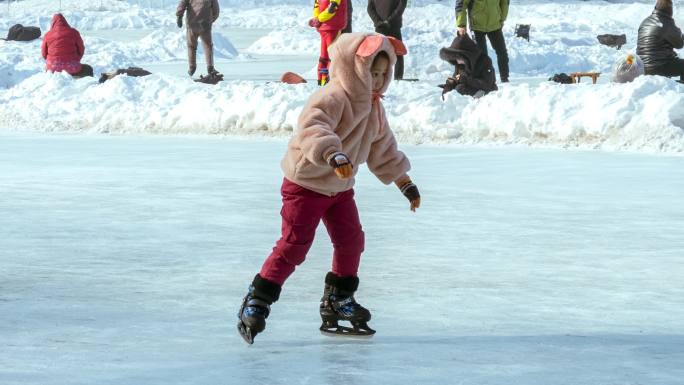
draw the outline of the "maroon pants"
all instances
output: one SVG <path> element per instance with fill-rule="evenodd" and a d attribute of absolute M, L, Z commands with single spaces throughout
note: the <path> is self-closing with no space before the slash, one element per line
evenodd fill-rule
<path fill-rule="evenodd" d="M 300 186 L 284 178 L 281 190 L 283 205 L 281 212 L 282 220 L 282 236 L 277 242 L 272 252 L 264 263 L 260 272 L 261 277 L 278 284 L 282 285 L 294 271 L 296 266 L 303 262 L 313 242 L 317 226 L 322 219 L 326 227 L 334 248 L 332 266 L 332 272 L 339 276 L 356 276 L 364 246 L 364 234 L 362 230 L 356 205 L 354 199 L 354 191 L 350 190 L 331 196 L 323 195 Z"/>

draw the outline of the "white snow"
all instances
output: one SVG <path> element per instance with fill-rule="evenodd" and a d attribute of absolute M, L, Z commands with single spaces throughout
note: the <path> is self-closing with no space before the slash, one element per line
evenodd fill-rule
<path fill-rule="evenodd" d="M 130 66 L 149 67 L 156 75 L 146 78 L 130 79 L 120 78 L 102 86 L 89 79 L 74 81 L 59 74 L 49 75 L 42 73 L 44 64 L 39 55 L 39 42 L 23 43 L 0 42 L 0 130 L 132 133 L 168 133 L 266 135 L 287 136 L 295 124 L 298 113 L 315 86 L 284 86 L 263 80 L 278 80 L 278 74 L 291 69 L 313 79 L 320 37 L 305 24 L 311 10 L 306 1 L 241 3 L 223 2 L 223 12 L 215 31 L 217 66 L 224 71 L 228 80 L 215 88 L 191 83 L 185 76 L 186 58 L 184 33 L 173 26 L 173 2 L 111 2 L 87 6 L 66 0 L 62 7 L 72 25 L 80 29 L 87 45 L 84 61 L 94 66 L 97 73 Z M 609 82 L 611 68 L 616 59 L 635 49 L 636 27 L 652 8 L 650 2 L 595 2 L 573 1 L 546 3 L 532 0 L 513 4 L 505 30 L 511 61 L 512 83 L 501 85 L 501 90 L 477 101 L 451 93 L 443 103 L 437 85 L 453 70 L 438 58 L 439 47 L 449 45 L 455 29 L 451 2 L 414 1 L 406 12 L 403 32 L 408 49 L 406 78 L 419 77 L 421 82 L 392 84 L 385 101 L 389 121 L 401 141 L 410 143 L 515 144 L 655 152 L 682 152 L 684 148 L 684 125 L 682 93 L 684 86 L 665 78 L 645 77 L 632 84 L 616 85 Z M 29 0 L 12 5 L 11 21 L 3 18 L 0 28 L 15 22 L 37 22 L 46 30 L 55 3 L 43 0 Z M 592 70 L 603 72 L 598 85 L 560 86 L 545 81 L 553 73 Z M 620 51 L 599 45 L 595 36 L 602 33 L 627 34 L 628 44 Z M 363 2 L 356 2 L 355 30 L 371 30 Z M 515 23 L 531 23 L 531 42 L 513 37 Z M 261 27 L 262 36 L 251 34 L 246 41 L 239 32 Z M 145 31 L 143 37 L 128 31 Z M 241 40 L 240 49 L 230 40 Z"/>
<path fill-rule="evenodd" d="M 684 157 L 573 151 L 401 146 L 412 160 L 412 175 L 423 195 L 422 207 L 414 214 L 395 187 L 385 187 L 363 167 L 355 191 L 366 236 L 357 299 L 372 310 L 377 336 L 365 341 L 332 339 L 320 335 L 318 309 L 325 274 L 330 267 L 331 246 L 322 225 L 307 260 L 286 283 L 280 300 L 273 305 L 267 328 L 249 348 L 236 332 L 236 313 L 248 285 L 280 233 L 279 162 L 287 142 L 185 137 L 37 136 L 0 135 L 0 382 L 4 385 L 139 384 L 453 384 L 595 385 L 600 384 L 678 385 L 684 377 L 684 296 L 681 230 L 684 226 Z"/>

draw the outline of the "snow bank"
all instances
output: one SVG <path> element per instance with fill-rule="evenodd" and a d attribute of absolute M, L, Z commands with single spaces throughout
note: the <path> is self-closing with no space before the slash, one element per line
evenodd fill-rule
<path fill-rule="evenodd" d="M 504 33 L 507 39 L 513 83 L 478 101 L 451 93 L 443 103 L 436 88 L 454 69 L 437 57 L 440 48 L 449 44 L 455 33 L 453 2 L 413 0 L 406 12 L 403 31 L 408 49 L 405 77 L 422 79 L 418 82 L 393 84 L 386 100 L 389 118 L 400 140 L 409 142 L 508 143 L 654 151 L 681 152 L 684 122 L 682 86 L 670 80 L 646 77 L 630 85 L 609 85 L 611 65 L 635 48 L 636 30 L 641 20 L 652 11 L 652 1 L 591 2 L 579 1 L 545 2 L 530 0 L 513 3 Z M 82 132 L 240 134 L 289 135 L 300 109 L 316 87 L 311 84 L 296 87 L 253 81 L 223 82 L 217 88 L 192 83 L 186 78 L 158 75 L 141 79 L 119 78 L 100 86 L 93 79 L 73 80 L 66 76 L 42 74 L 44 64 L 39 54 L 40 42 L 10 43 L 0 41 L 0 129 Z M 121 1 L 86 3 L 64 0 L 62 4 L 69 21 L 81 31 L 87 44 L 84 62 L 91 64 L 98 73 L 122 67 L 186 60 L 185 34 L 174 26 L 173 1 Z M 315 68 L 320 36 L 305 24 L 311 13 L 311 1 L 227 1 L 222 1 L 223 9 L 215 31 L 216 57 L 222 60 L 237 60 L 250 67 L 250 55 L 300 55 L 311 56 L 311 68 Z M 45 0 L 27 0 L 16 4 L 9 18 L 0 19 L 0 28 L 18 22 L 42 26 L 45 32 L 56 2 Z M 552 74 L 579 70 L 603 72 L 598 85 L 560 86 L 544 81 Z M 274 28 L 240 53 L 228 38 L 233 28 Z M 596 34 L 627 34 L 627 45 L 620 51 L 597 44 Z M 355 1 L 354 30 L 369 31 L 372 26 L 365 10 L 365 2 Z M 532 24 L 530 42 L 513 37 L 515 23 Z M 127 29 L 140 39 L 105 39 L 111 29 Z"/>
<path fill-rule="evenodd" d="M 402 82 L 393 84 L 385 99 L 388 118 L 399 140 L 411 143 L 499 143 L 623 150 L 683 152 L 684 145 L 684 86 L 668 79 L 646 76 L 630 84 L 558 85 L 554 83 L 507 85 L 497 92 L 477 100 L 450 92 L 442 103 L 439 89 L 430 84 Z M 284 84 L 246 81 L 224 82 L 216 86 L 209 86 L 171 76 L 157 75 L 141 78 L 118 77 L 100 86 L 94 79 L 73 80 L 69 75 L 39 73 L 0 94 L 0 129 L 127 134 L 224 134 L 289 136 L 302 107 L 316 86 L 311 84 L 292 86 Z"/>

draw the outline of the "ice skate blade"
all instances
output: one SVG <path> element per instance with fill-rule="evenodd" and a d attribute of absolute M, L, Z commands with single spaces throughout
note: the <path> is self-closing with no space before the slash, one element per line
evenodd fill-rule
<path fill-rule="evenodd" d="M 375 334 L 375 330 L 371 329 L 367 324 L 354 325 L 354 327 L 342 326 L 336 323 L 329 323 L 324 322 L 319 329 L 323 335 L 335 337 L 339 337 L 356 338 L 367 339 L 371 337 Z"/>
<path fill-rule="evenodd" d="M 250 345 L 252 345 L 254 341 L 255 334 L 252 334 L 251 329 L 245 325 L 241 322 L 238 322 L 237 326 L 239 333 L 244 340 Z"/>
<path fill-rule="evenodd" d="M 360 334 L 343 333 L 337 332 L 332 332 L 325 330 L 319 330 L 323 336 L 334 338 L 345 339 L 368 340 L 372 339 L 374 333 Z"/>

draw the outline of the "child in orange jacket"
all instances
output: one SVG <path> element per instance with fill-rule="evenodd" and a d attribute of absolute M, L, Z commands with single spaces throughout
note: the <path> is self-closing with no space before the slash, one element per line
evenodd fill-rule
<path fill-rule="evenodd" d="M 318 84 L 322 86 L 328 83 L 329 77 L 328 67 L 330 62 L 330 58 L 328 52 L 328 48 L 346 27 L 347 23 L 348 0 L 314 0 L 313 18 L 309 20 L 309 26 L 316 28 L 321 36 L 321 47 L 318 68 Z"/>

